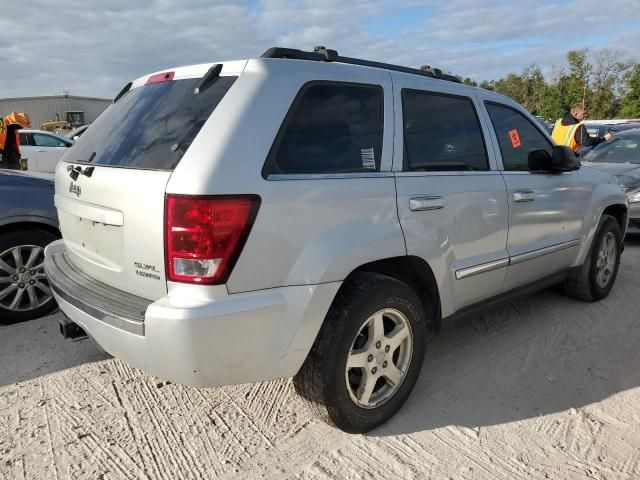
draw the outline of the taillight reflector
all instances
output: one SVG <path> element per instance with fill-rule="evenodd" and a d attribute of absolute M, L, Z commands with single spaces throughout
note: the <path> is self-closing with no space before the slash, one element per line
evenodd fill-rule
<path fill-rule="evenodd" d="M 259 197 L 254 195 L 240 196 L 223 196 L 205 197 L 174 195 L 168 195 L 166 199 L 165 212 L 166 229 L 165 234 L 165 246 L 167 279 L 171 281 L 204 284 L 218 284 L 225 283 L 243 247 L 256 216 L 260 202 Z"/>
<path fill-rule="evenodd" d="M 164 72 L 156 74 L 150 76 L 147 81 L 146 84 L 150 84 L 163 82 L 168 81 L 172 81 L 175 75 L 175 71 L 171 71 L 167 72 Z"/>

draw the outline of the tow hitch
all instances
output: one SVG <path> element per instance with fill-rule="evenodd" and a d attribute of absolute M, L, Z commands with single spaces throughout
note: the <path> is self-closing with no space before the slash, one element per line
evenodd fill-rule
<path fill-rule="evenodd" d="M 61 335 L 66 339 L 78 339 L 83 337 L 87 337 L 87 335 L 83 329 L 75 323 L 66 319 L 61 319 L 59 322 L 59 327 Z"/>

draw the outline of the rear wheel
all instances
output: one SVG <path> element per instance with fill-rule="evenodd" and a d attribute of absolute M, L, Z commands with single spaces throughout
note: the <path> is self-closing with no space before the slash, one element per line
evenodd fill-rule
<path fill-rule="evenodd" d="M 324 421 L 350 433 L 362 433 L 382 424 L 392 417 L 407 399 L 417 380 L 424 357 L 427 331 L 425 314 L 420 300 L 409 286 L 393 278 L 375 274 L 365 273 L 357 275 L 343 287 L 327 315 L 322 329 L 307 359 L 294 379 L 295 390 L 307 400 L 312 411 Z"/>
<path fill-rule="evenodd" d="M 32 228 L 18 231 L 13 231 L 0 235 L 0 321 L 12 322 L 37 318 L 50 312 L 56 307 L 43 266 L 44 258 L 44 247 L 57 239 L 54 235 L 46 231 Z"/>
<path fill-rule="evenodd" d="M 585 262 L 580 268 L 571 272 L 564 285 L 565 291 L 569 296 L 586 301 L 597 301 L 607 296 L 613 286 L 618 272 L 623 240 L 622 233 L 616 219 L 609 215 L 603 215 L 600 221 Z"/>

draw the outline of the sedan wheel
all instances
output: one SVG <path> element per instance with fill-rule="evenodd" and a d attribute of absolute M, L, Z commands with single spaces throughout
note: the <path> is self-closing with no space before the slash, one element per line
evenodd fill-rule
<path fill-rule="evenodd" d="M 34 310 L 44 305 L 52 299 L 52 294 L 43 268 L 44 254 L 44 248 L 36 245 L 21 245 L 6 250 L 0 254 L 0 306 L 12 311 L 25 311 Z"/>
<path fill-rule="evenodd" d="M 44 268 L 44 250 L 47 245 L 58 238 L 48 231 L 32 228 L 27 228 L 22 230 L 8 232 L 0 235 L 0 322 L 12 322 L 37 318 L 47 314 L 57 307 L 51 291 Z"/>

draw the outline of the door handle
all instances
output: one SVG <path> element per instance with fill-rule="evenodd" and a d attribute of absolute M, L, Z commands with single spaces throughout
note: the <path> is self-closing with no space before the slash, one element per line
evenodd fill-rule
<path fill-rule="evenodd" d="M 44 153 L 45 151 L 46 150 L 40 149 L 36 149 L 36 152 Z"/>
<path fill-rule="evenodd" d="M 436 195 L 432 195 L 428 196 L 423 196 L 411 198 L 409 201 L 409 207 L 411 211 L 423 211 L 440 209 L 444 208 L 445 204 L 443 197 Z"/>
<path fill-rule="evenodd" d="M 531 202 L 535 200 L 536 195 L 534 191 L 515 191 L 513 194 L 513 198 L 514 202 Z"/>

